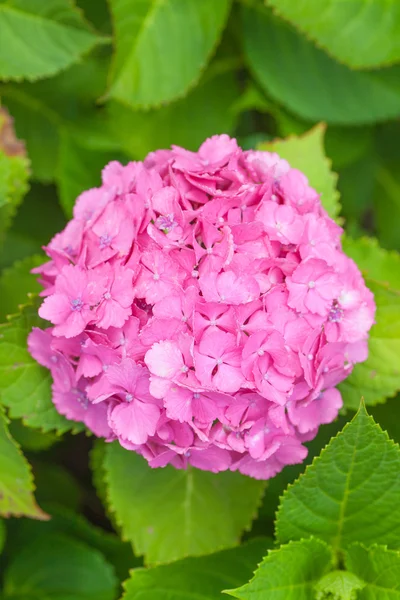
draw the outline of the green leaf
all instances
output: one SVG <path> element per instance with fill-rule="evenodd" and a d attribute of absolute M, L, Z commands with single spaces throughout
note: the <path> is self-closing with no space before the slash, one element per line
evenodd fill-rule
<path fill-rule="evenodd" d="M 132 541 L 136 554 L 144 554 L 147 563 L 167 562 L 184 557 L 205 554 L 237 544 L 243 530 L 248 529 L 259 505 L 266 484 L 232 472 L 216 474 L 191 468 L 184 470 L 177 470 L 169 466 L 162 469 L 151 469 L 142 457 L 121 447 L 118 443 L 107 444 L 104 465 L 108 495 L 108 504 L 122 530 L 123 539 Z"/>
<path fill-rule="evenodd" d="M 358 597 L 357 592 L 365 587 L 365 583 L 352 573 L 342 570 L 336 570 L 330 572 L 323 576 L 315 586 L 316 600 L 357 600 Z"/>
<path fill-rule="evenodd" d="M 400 291 L 400 254 L 395 251 L 388 251 L 380 247 L 378 242 L 375 238 L 366 237 L 355 239 L 345 236 L 342 240 L 342 245 L 344 252 L 356 262 L 365 277 L 388 286 L 393 290 Z"/>
<path fill-rule="evenodd" d="M 25 306 L 19 315 L 13 316 L 8 323 L 0 325 L 0 400 L 9 410 L 10 418 L 21 418 L 26 425 L 40 429 L 45 432 L 50 431 L 55 431 L 60 434 L 70 430 L 76 432 L 84 429 L 82 424 L 69 421 L 57 412 L 52 402 L 51 387 L 51 376 L 49 371 L 38 364 L 28 352 L 26 343 L 27 337 L 33 326 L 40 326 L 42 322 L 37 315 L 38 303 L 35 299 L 32 304 Z"/>
<path fill-rule="evenodd" d="M 226 22 L 231 4 L 230 0 L 162 0 L 145 0 L 141 2 L 134 0 L 111 0 L 110 5 L 115 29 L 116 51 L 111 76 L 111 87 L 107 95 L 135 108 L 155 106 L 175 99 L 185 94 L 198 80 L 218 42 Z"/>
<path fill-rule="evenodd" d="M 7 80 L 13 79 L 17 80 L 24 79 L 33 80 L 50 76 L 68 67 L 78 60 L 101 40 L 86 24 L 80 12 L 67 0 L 48 0 L 44 3 L 40 0 L 1 0 L 0 5 L 0 26 L 2 33 L 0 47 L 0 79 Z"/>
<path fill-rule="evenodd" d="M 321 195 L 321 201 L 324 207 L 332 218 L 336 218 L 340 211 L 339 194 L 336 188 L 337 176 L 330 169 L 331 162 L 326 156 L 324 152 L 324 137 L 325 127 L 322 125 L 318 125 L 302 136 L 292 136 L 284 140 L 278 140 L 259 145 L 260 149 L 278 153 L 280 156 L 288 161 L 292 167 L 301 170 L 308 177 L 310 185 Z"/>
<path fill-rule="evenodd" d="M 37 293 L 42 289 L 40 285 L 37 281 L 37 275 L 32 274 L 30 271 L 41 264 L 45 261 L 43 256 L 35 255 L 14 263 L 12 267 L 6 269 L 1 273 L 0 280 L 0 296 L 1 300 L 0 309 L 0 321 L 4 321 L 6 316 L 18 312 L 18 305 L 25 304 L 28 300 L 27 293 Z"/>
<path fill-rule="evenodd" d="M 258 568 L 250 582 L 237 589 L 225 590 L 231 595 L 242 600 L 304 600 L 314 600 L 313 586 L 329 570 L 332 560 L 332 554 L 330 548 L 324 543 L 316 539 L 307 540 L 295 541 L 283 546 L 278 550 L 271 550 Z"/>
<path fill-rule="evenodd" d="M 101 553 L 85 544 L 62 534 L 47 534 L 24 546 L 13 559 L 4 573 L 4 597 L 31 600 L 43 599 L 50 600 L 115 600 L 117 581 L 113 569 Z"/>
<path fill-rule="evenodd" d="M 27 462 L 20 449 L 9 433 L 7 425 L 7 421 L 3 410 L 0 407 L 0 515 L 7 516 L 13 515 L 18 516 L 22 515 L 43 520 L 46 516 L 37 505 L 33 495 L 34 485 L 29 463 Z"/>
<path fill-rule="evenodd" d="M 52 503 L 42 503 L 51 518 L 49 521 L 39 523 L 32 520 L 12 520 L 9 525 L 9 535 L 7 545 L 7 555 L 16 556 L 25 545 L 38 540 L 44 535 L 55 534 L 63 534 L 82 542 L 102 553 L 108 562 L 114 566 L 119 579 L 128 578 L 130 569 L 140 565 L 140 560 L 133 556 L 131 544 L 122 541 L 114 534 L 95 526 L 80 515 L 62 506 Z"/>
<path fill-rule="evenodd" d="M 133 111 L 115 102 L 111 102 L 108 107 L 111 123 L 117 133 L 122 149 L 135 159 L 143 159 L 148 152 L 161 148 L 167 148 L 174 144 L 196 151 L 206 137 L 215 134 L 232 132 L 236 121 L 236 116 L 231 108 L 237 98 L 238 88 L 233 72 L 229 71 L 208 76 L 184 99 L 158 109 L 146 112 L 142 111 Z"/>
<path fill-rule="evenodd" d="M 358 593 L 357 600 L 396 600 L 400 599 L 400 556 L 399 552 L 389 550 L 385 547 L 375 545 L 368 549 L 361 544 L 355 543 L 349 547 L 345 555 L 345 566 L 363 580 L 366 584 L 362 591 Z"/>
<path fill-rule="evenodd" d="M 400 98 L 400 66 L 366 72 L 356 72 L 330 58 L 325 52 L 317 48 L 293 28 L 276 17 L 260 4 L 250 7 L 243 7 L 244 48 L 250 69 L 268 94 L 287 108 L 305 119 L 312 121 L 324 120 L 331 124 L 343 125 L 372 123 L 397 117 Z"/>
<path fill-rule="evenodd" d="M 376 324 L 371 328 L 368 344 L 369 352 L 367 360 L 363 363 L 357 364 L 348 378 L 339 385 L 346 408 L 356 409 L 359 403 L 360 397 L 363 396 L 367 405 L 372 405 L 383 402 L 388 398 L 396 394 L 400 387 L 400 292 L 391 290 L 371 279 L 366 279 L 366 283 L 373 293 L 377 307 L 376 318 Z M 397 274 L 393 274 L 393 280 Z"/>
<path fill-rule="evenodd" d="M 271 542 L 267 537 L 253 540 L 237 548 L 226 550 L 204 557 L 189 558 L 169 564 L 147 569 L 136 569 L 131 572 L 131 578 L 124 583 L 125 593 L 122 600 L 163 600 L 167 598 L 191 598 L 195 589 L 196 600 L 221 600 L 221 590 L 227 586 L 238 585 L 252 576 L 255 567 L 261 560 Z"/>
<path fill-rule="evenodd" d="M 32 466 L 37 487 L 36 494 L 37 499 L 43 506 L 56 504 L 57 505 L 71 510 L 78 511 L 82 508 L 83 500 L 83 491 L 81 485 L 73 475 L 66 468 L 59 464 L 48 462 L 32 456 Z"/>
<path fill-rule="evenodd" d="M 340 0 L 327 0 L 322 4 L 317 0 L 265 0 L 268 4 L 276 9 L 277 13 L 289 21 L 338 60 L 354 68 L 372 68 L 400 61 L 400 5 L 395 2 L 387 3 L 383 0 L 354 0 L 350 2 L 344 2 Z"/>
<path fill-rule="evenodd" d="M 377 543 L 385 543 L 394 547 L 400 547 L 400 512 L 398 508 L 400 501 L 400 454 L 399 447 L 395 445 L 367 413 L 363 404 L 358 413 L 329 444 L 306 470 L 305 472 L 283 495 L 277 515 L 276 530 L 278 541 L 285 544 L 288 540 L 311 536 L 315 536 L 331 544 L 335 550 L 344 549 L 353 542 L 358 541 L 368 544 Z"/>

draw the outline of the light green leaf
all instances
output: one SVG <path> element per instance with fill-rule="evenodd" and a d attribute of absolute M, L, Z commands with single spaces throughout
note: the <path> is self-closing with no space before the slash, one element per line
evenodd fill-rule
<path fill-rule="evenodd" d="M 354 68 L 372 68 L 400 61 L 400 5 L 396 2 L 385 2 L 385 0 L 354 0 L 348 3 L 341 0 L 326 0 L 322 3 L 318 0 L 265 0 L 268 4 L 276 9 L 277 13 L 298 27 L 304 33 L 338 60 Z"/>
<path fill-rule="evenodd" d="M 122 530 L 123 539 L 132 541 L 136 554 L 144 554 L 147 563 L 169 562 L 183 557 L 205 554 L 237 544 L 242 532 L 250 527 L 265 488 L 265 483 L 231 472 L 216 474 L 191 468 L 184 470 L 177 470 L 170 466 L 152 470 L 142 457 L 121 447 L 117 442 L 106 446 L 104 466 L 106 477 L 108 504 Z"/>
<path fill-rule="evenodd" d="M 349 547 L 345 555 L 345 561 L 346 567 L 362 579 L 366 584 L 364 588 L 358 593 L 357 600 L 400 600 L 400 553 L 392 550 L 388 550 L 386 547 L 375 545 L 368 549 L 361 544 L 355 543 Z"/>
<path fill-rule="evenodd" d="M 113 569 L 100 552 L 83 543 L 62 534 L 46 534 L 21 548 L 9 565 L 4 574 L 4 595 L 6 599 L 16 597 L 27 600 L 36 600 L 40 599 L 53 600 L 115 600 L 117 590 L 117 581 Z"/>
<path fill-rule="evenodd" d="M 20 314 L 12 317 L 9 322 L 0 326 L 0 400 L 9 410 L 10 418 L 21 418 L 25 425 L 38 428 L 44 431 L 55 431 L 60 434 L 70 430 L 75 432 L 84 429 L 82 424 L 69 421 L 57 412 L 52 402 L 51 395 L 51 376 L 49 371 L 38 364 L 28 352 L 26 343 L 27 337 L 33 326 L 38 326 L 42 323 L 37 314 L 38 302 L 33 300 L 33 303 L 24 307 Z"/>
<path fill-rule="evenodd" d="M 350 376 L 338 386 L 343 396 L 344 403 L 347 408 L 356 409 L 359 404 L 360 397 L 363 396 L 367 405 L 372 405 L 383 402 L 388 398 L 396 394 L 400 387 L 400 292 L 391 290 L 371 279 L 366 278 L 366 283 L 374 295 L 377 308 L 376 317 L 376 323 L 371 329 L 369 336 L 368 347 L 369 351 L 367 360 L 363 363 L 358 363 L 354 368 Z M 393 274 L 393 280 L 397 274 Z"/>
<path fill-rule="evenodd" d="M 315 600 L 313 589 L 315 584 L 330 568 L 332 561 L 332 554 L 330 548 L 324 543 L 316 539 L 309 539 L 290 543 L 277 550 L 270 551 L 258 568 L 250 582 L 237 589 L 225 590 L 229 594 L 241 600 Z"/>
<path fill-rule="evenodd" d="M 315 536 L 331 544 L 335 550 L 343 549 L 353 542 L 358 541 L 368 544 L 383 543 L 400 548 L 400 512 L 398 508 L 400 501 L 400 455 L 399 446 L 395 445 L 367 413 L 363 404 L 358 413 L 328 445 L 293 485 L 289 487 L 283 496 L 277 515 L 276 530 L 278 541 L 284 543 L 292 539 L 298 539 L 309 536 Z"/>
<path fill-rule="evenodd" d="M 136 569 L 131 572 L 131 578 L 124 583 L 125 592 L 122 600 L 166 600 L 166 598 L 177 598 L 188 599 L 193 597 L 194 590 L 196 600 L 218 600 L 222 599 L 221 590 L 227 586 L 238 585 L 247 580 L 252 576 L 254 570 L 271 544 L 271 540 L 267 538 L 252 539 L 251 541 L 237 548 L 226 550 L 204 557 L 189 558 L 169 564 L 147 569 Z"/>
<path fill-rule="evenodd" d="M 300 170 L 308 177 L 310 185 L 321 195 L 321 200 L 322 204 L 332 218 L 336 218 L 340 211 L 339 194 L 336 188 L 337 180 L 337 175 L 330 170 L 331 162 L 326 156 L 324 150 L 324 139 L 325 127 L 322 125 L 318 125 L 300 137 L 292 136 L 284 140 L 277 140 L 259 145 L 260 149 L 278 153 L 280 156 L 288 161 L 292 167 Z"/>
<path fill-rule="evenodd" d="M 207 136 L 220 133 L 229 133 L 233 130 L 237 117 L 231 109 L 237 97 L 238 87 L 233 72 L 225 72 L 212 76 L 207 76 L 185 99 L 177 101 L 167 106 L 147 112 L 141 111 L 133 111 L 115 102 L 111 102 L 108 107 L 111 122 L 124 151 L 136 159 L 143 159 L 148 152 L 161 148 L 169 148 L 173 143 L 195 151 Z"/>
<path fill-rule="evenodd" d="M 111 85 L 108 95 L 134 108 L 155 106 L 175 99 L 185 94 L 198 80 L 218 42 L 227 19 L 230 7 L 230 0 L 144 0 L 111 0 L 110 5 L 113 17 L 116 41 L 116 52 L 111 73 Z"/>
<path fill-rule="evenodd" d="M 13 266 L 6 269 L 0 274 L 0 296 L 1 300 L 0 307 L 0 322 L 5 320 L 5 316 L 18 312 L 18 305 L 25 304 L 28 300 L 27 293 L 36 293 L 40 291 L 41 287 L 37 280 L 37 276 L 30 272 L 33 268 L 45 262 L 43 256 L 36 255 L 14 263 Z"/>
<path fill-rule="evenodd" d="M 330 572 L 323 576 L 315 586 L 316 600 L 357 600 L 358 597 L 357 592 L 365 586 L 365 583 L 352 573 L 342 570 L 336 570 Z"/>
<path fill-rule="evenodd" d="M 7 517 L 11 515 L 16 516 L 26 516 L 39 519 L 45 519 L 46 515 L 42 511 L 37 505 L 34 499 L 33 493 L 34 487 L 33 479 L 29 463 L 27 462 L 20 449 L 9 433 L 7 425 L 7 421 L 3 410 L 0 407 L 0 515 Z"/>
<path fill-rule="evenodd" d="M 331 124 L 345 125 L 370 123 L 387 120 L 398 116 L 400 97 L 400 66 L 366 72 L 356 72 L 330 58 L 325 52 L 317 48 L 293 28 L 275 16 L 260 4 L 250 7 L 243 7 L 244 47 L 250 69 L 268 94 L 287 108 L 305 119 L 312 121 L 326 121 Z"/>
<path fill-rule="evenodd" d="M 12 79 L 16 80 L 25 79 L 33 80 L 50 76 L 66 68 L 78 60 L 101 40 L 88 26 L 80 13 L 69 0 L 47 0 L 43 2 L 39 0 L 0 0 L 0 26 L 2 34 L 0 40 L 0 79 L 7 80 Z"/>
<path fill-rule="evenodd" d="M 345 253 L 355 261 L 365 277 L 388 286 L 393 290 L 400 291 L 400 254 L 395 251 L 388 251 L 380 247 L 378 242 L 375 238 L 366 237 L 355 239 L 345 236 L 342 240 L 342 246 Z"/>

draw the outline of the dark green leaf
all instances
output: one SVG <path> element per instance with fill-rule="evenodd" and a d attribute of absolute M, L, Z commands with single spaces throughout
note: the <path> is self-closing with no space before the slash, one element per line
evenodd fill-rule
<path fill-rule="evenodd" d="M 0 278 L 0 296 L 1 300 L 0 309 L 0 322 L 5 320 L 6 316 L 18 312 L 18 305 L 25 304 L 29 301 L 27 294 L 39 292 L 41 288 L 37 281 L 37 276 L 32 274 L 30 271 L 45 261 L 43 256 L 35 255 L 15 263 L 10 267 L 2 272 Z"/>
<path fill-rule="evenodd" d="M 28 600 L 44 599 L 49 600 L 115 600 L 117 581 L 113 569 L 100 552 L 81 542 L 62 534 L 47 534 L 24 546 L 14 558 L 6 570 L 4 576 L 4 598 L 24 598 Z"/>
<path fill-rule="evenodd" d="M 387 120 L 398 116 L 400 100 L 400 66 L 366 72 L 355 72 L 331 59 L 325 52 L 317 48 L 294 29 L 276 17 L 268 10 L 263 8 L 260 4 L 253 7 L 244 7 L 244 46 L 249 66 L 260 83 L 269 95 L 302 118 L 312 121 L 324 120 L 331 124 L 346 125 L 364 124 Z"/>

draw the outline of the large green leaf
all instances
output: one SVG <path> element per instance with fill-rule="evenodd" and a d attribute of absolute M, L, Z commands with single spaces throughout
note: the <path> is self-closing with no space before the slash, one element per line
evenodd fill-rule
<path fill-rule="evenodd" d="M 113 569 L 100 552 L 81 542 L 62 534 L 46 534 L 21 548 L 9 565 L 4 574 L 4 598 L 15 598 L 27 600 L 36 600 L 40 599 L 53 600 L 114 600 L 116 596 L 117 581 Z"/>
<path fill-rule="evenodd" d="M 37 276 L 31 273 L 32 269 L 45 262 L 43 256 L 35 255 L 13 264 L 13 266 L 3 271 L 0 276 L 0 296 L 1 300 L 0 307 L 0 322 L 4 321 L 6 316 L 18 312 L 18 305 L 25 304 L 28 300 L 27 294 L 39 292 L 41 287 L 37 280 Z"/>
<path fill-rule="evenodd" d="M 345 561 L 346 567 L 365 582 L 365 587 L 357 594 L 357 600 L 400 600 L 400 556 L 399 552 L 389 550 L 385 547 L 375 545 L 368 549 L 362 545 L 355 543 L 348 548 L 345 555 Z"/>
<path fill-rule="evenodd" d="M 43 2 L 39 0 L 0 0 L 0 27 L 1 31 L 0 46 L 0 79 L 7 80 L 13 79 L 18 80 L 25 78 L 31 80 L 51 76 L 76 62 L 98 42 L 102 39 L 90 29 L 80 13 L 69 0 L 47 0 Z"/>
<path fill-rule="evenodd" d="M 318 580 L 329 570 L 332 562 L 332 552 L 326 544 L 316 539 L 296 541 L 283 546 L 278 550 L 271 550 L 258 568 L 250 582 L 237 589 L 226 590 L 229 594 L 241 600 L 314 600 L 315 596 L 313 589 Z"/>
<path fill-rule="evenodd" d="M 188 600 L 192 598 L 199 600 L 222 600 L 221 591 L 228 586 L 239 585 L 251 577 L 255 568 L 271 545 L 271 541 L 267 538 L 251 539 L 251 541 L 237 548 L 226 550 L 204 557 L 189 558 L 169 564 L 147 569 L 136 569 L 131 572 L 131 578 L 124 583 L 125 593 L 122 600 L 162 600 L 180 598 Z"/>
<path fill-rule="evenodd" d="M 37 314 L 37 301 L 24 307 L 20 314 L 12 317 L 6 324 L 0 325 L 0 401 L 8 408 L 11 418 L 22 418 L 24 424 L 47 431 L 57 431 L 59 434 L 69 430 L 80 431 L 84 428 L 82 424 L 69 421 L 57 412 L 52 402 L 51 395 L 51 376 L 49 371 L 38 364 L 28 352 L 26 343 L 27 337 L 33 326 L 38 326 L 42 323 Z"/>
<path fill-rule="evenodd" d="M 6 540 L 6 528 L 4 522 L 4 520 L 0 518 L 0 555 L 2 551 Z"/>
<path fill-rule="evenodd" d="M 19 447 L 9 434 L 6 417 L 3 410 L 0 407 L 0 515 L 5 516 L 13 515 L 18 517 L 22 515 L 40 519 L 46 518 L 46 516 L 37 505 L 34 499 L 33 493 L 34 487 L 30 466 L 21 452 Z"/>
<path fill-rule="evenodd" d="M 400 387 L 400 292 L 391 290 L 371 279 L 366 278 L 366 283 L 373 293 L 377 307 L 376 318 L 376 323 L 370 331 L 368 345 L 369 353 L 366 361 L 355 366 L 350 376 L 339 385 L 346 408 L 356 409 L 359 403 L 360 397 L 363 396 L 366 404 L 371 405 L 379 403 L 396 394 Z M 394 273 L 393 280 L 398 276 Z"/>
<path fill-rule="evenodd" d="M 369 68 L 400 61 L 400 4 L 396 2 L 385 2 L 385 0 L 353 0 L 349 2 L 341 0 L 326 0 L 322 3 L 318 0 L 266 0 L 269 5 L 275 8 L 278 13 L 300 28 L 303 32 L 340 61 L 354 68 Z"/>
<path fill-rule="evenodd" d="M 111 76 L 111 85 L 108 95 L 132 107 L 149 107 L 173 100 L 183 95 L 199 78 L 222 33 L 230 8 L 230 0 L 140 0 L 111 0 L 110 5 L 113 17 L 116 41 L 116 50 Z"/>
<path fill-rule="evenodd" d="M 388 437 L 367 413 L 363 405 L 357 414 L 329 444 L 293 485 L 289 487 L 283 496 L 277 515 L 276 531 L 278 540 L 283 544 L 289 540 L 311 536 L 315 536 L 331 544 L 335 550 L 340 550 L 357 541 L 367 544 L 381 543 L 400 548 L 400 513 L 398 509 L 400 501 L 400 449 Z"/>
<path fill-rule="evenodd" d="M 238 91 L 237 83 L 232 72 L 223 72 L 208 76 L 184 99 L 153 111 L 133 111 L 116 102 L 111 102 L 108 108 L 112 126 L 124 151 L 136 159 L 143 159 L 148 152 L 161 148 L 169 148 L 173 143 L 195 151 L 207 136 L 220 133 L 232 133 L 237 117 L 231 109 L 237 97 Z"/>
<path fill-rule="evenodd" d="M 131 541 L 137 554 L 143 554 L 148 563 L 167 562 L 184 557 L 205 554 L 237 544 L 243 530 L 248 529 L 260 503 L 266 483 L 254 480 L 237 473 L 227 472 L 216 474 L 191 468 L 179 471 L 171 467 L 151 469 L 142 457 L 121 447 L 118 442 L 106 446 L 104 467 L 107 487 L 108 504 L 122 530 L 123 539 Z"/>
<path fill-rule="evenodd" d="M 293 168 L 299 169 L 307 175 L 310 184 L 317 192 L 321 194 L 321 201 L 324 207 L 332 218 L 337 217 L 340 211 L 339 194 L 336 188 L 337 176 L 330 169 L 331 162 L 326 156 L 324 152 L 324 136 L 325 128 L 322 124 L 314 128 L 302 136 L 292 136 L 284 140 L 277 140 L 259 145 L 260 149 L 278 153 L 281 157 L 287 160 Z"/>
<path fill-rule="evenodd" d="M 333 124 L 364 124 L 387 120 L 398 116 L 400 100 L 400 66 L 365 72 L 356 72 L 330 58 L 325 52 L 315 47 L 311 42 L 265 8 L 260 5 L 243 7 L 244 48 L 250 69 L 268 94 L 287 108 L 305 119 L 316 121 L 324 120 Z"/>
<path fill-rule="evenodd" d="M 373 198 L 374 215 L 376 222 L 376 228 L 378 236 L 382 244 L 389 248 L 400 249 L 400 243 L 397 224 L 400 218 L 400 188 L 399 161 L 395 160 L 377 166 L 375 178 L 376 182 L 376 187 Z"/>

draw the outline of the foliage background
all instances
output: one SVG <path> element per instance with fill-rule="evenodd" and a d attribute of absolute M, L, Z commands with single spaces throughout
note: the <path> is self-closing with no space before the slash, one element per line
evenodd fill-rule
<path fill-rule="evenodd" d="M 272 537 L 279 498 L 287 485 L 305 470 L 305 464 L 287 469 L 271 481 L 261 501 L 265 487 L 245 478 L 220 480 L 192 472 L 183 476 L 172 470 L 150 471 L 134 456 L 96 444 L 78 425 L 69 423 L 52 410 L 48 376 L 27 355 L 25 340 L 30 327 L 37 322 L 34 293 L 39 289 L 29 269 L 42 261 L 42 246 L 67 223 L 77 194 L 100 183 L 100 170 L 108 160 L 141 160 L 151 150 L 177 144 L 195 150 L 208 135 L 231 133 L 245 149 L 288 136 L 290 140 L 269 145 L 306 172 L 332 214 L 346 226 L 345 250 L 356 259 L 377 299 L 378 315 L 370 342 L 370 358 L 341 386 L 347 408 L 336 422 L 323 428 L 310 446 L 309 463 L 353 415 L 364 395 L 370 415 L 399 442 L 400 336 L 400 144 L 400 5 L 379 0 L 349 2 L 308 0 L 116 0 L 0 0 L 0 259 L 0 388 L 3 411 L 0 415 L 0 514 L 11 518 L 0 522 L 0 549 L 6 539 L 0 567 L 4 598 L 27 599 L 117 598 L 130 568 L 146 563 L 163 563 L 234 546 L 244 529 L 247 545 L 213 556 L 216 572 L 202 592 L 204 598 L 222 597 L 219 591 L 246 583 L 271 542 L 256 539 L 259 535 Z M 187 597 L 194 579 L 210 568 L 206 557 L 144 571 L 136 571 L 126 587 L 125 598 L 148 597 L 145 590 L 164 586 L 157 599 Z M 388 561 L 400 576 L 399 558 L 359 546 L 345 560 L 333 543 L 336 565 L 361 575 L 357 563 Z M 297 551 L 323 565 L 330 551 L 320 544 L 332 541 L 317 530 L 303 547 L 283 550 L 289 566 Z M 364 591 L 350 577 L 338 598 L 385 598 L 377 592 Z M 383 512 L 399 540 L 355 537 L 354 541 L 400 546 L 399 530 Z M 329 597 L 331 583 L 323 583 L 321 588 L 306 588 L 304 598 Z M 182 525 L 182 505 L 193 513 L 194 530 Z M 278 542 L 300 544 L 293 530 L 279 536 Z M 160 511 L 160 496 L 167 519 L 152 520 Z M 395 496 L 392 513 L 399 514 L 400 497 Z M 45 519 L 51 514 L 51 521 L 31 521 L 18 515 Z"/>

